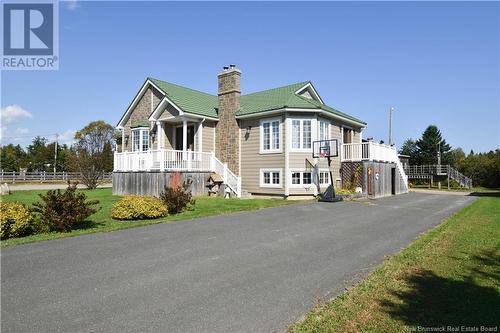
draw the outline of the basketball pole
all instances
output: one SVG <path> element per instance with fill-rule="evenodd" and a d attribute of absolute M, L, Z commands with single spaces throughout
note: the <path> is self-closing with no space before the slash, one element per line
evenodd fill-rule
<path fill-rule="evenodd" d="M 330 179 L 331 184 L 333 193 L 333 198 L 335 198 L 336 197 L 334 184 L 333 179 L 333 174 L 331 168 L 331 158 L 329 154 L 327 158 L 328 163 L 328 167 L 329 171 Z"/>

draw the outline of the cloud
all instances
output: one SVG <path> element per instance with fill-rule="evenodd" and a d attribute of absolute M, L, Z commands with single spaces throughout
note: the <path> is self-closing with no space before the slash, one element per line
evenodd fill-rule
<path fill-rule="evenodd" d="M 32 118 L 33 116 L 31 113 L 25 110 L 21 107 L 17 105 L 8 105 L 10 106 L 2 107 L 0 110 L 0 120 L 3 126 L 4 125 L 11 124 L 23 119 Z"/>
<path fill-rule="evenodd" d="M 69 129 L 71 130 L 67 130 L 63 133 L 59 135 L 58 139 L 60 144 L 65 144 L 69 146 L 73 144 L 75 140 L 74 141 L 74 137 L 76 132 L 77 131 Z"/>
<path fill-rule="evenodd" d="M 78 8 L 79 6 L 78 0 L 67 0 L 69 1 L 65 1 L 66 5 L 66 7 L 70 10 L 74 10 Z"/>
<path fill-rule="evenodd" d="M 20 134 L 21 135 L 29 133 L 29 129 L 25 128 L 17 128 L 16 130 L 16 134 Z"/>

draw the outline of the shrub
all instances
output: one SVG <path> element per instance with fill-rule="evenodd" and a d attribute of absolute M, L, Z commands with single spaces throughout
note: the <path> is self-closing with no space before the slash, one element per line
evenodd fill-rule
<path fill-rule="evenodd" d="M 192 182 L 190 179 L 181 183 L 179 175 L 175 172 L 172 176 L 172 182 L 171 180 L 172 187 L 165 186 L 164 191 L 160 194 L 160 198 L 163 202 L 167 208 L 170 214 L 175 214 L 179 213 L 183 211 L 190 206 L 194 206 L 196 201 L 192 199 L 192 195 L 189 189 Z"/>
<path fill-rule="evenodd" d="M 29 235 L 36 232 L 36 228 L 35 221 L 30 211 L 24 204 L 16 202 L 0 202 L 0 238 L 5 239 L 13 237 L 20 237 Z"/>
<path fill-rule="evenodd" d="M 61 231 L 66 232 L 81 227 L 83 222 L 97 210 L 91 207 L 99 203 L 99 200 L 87 200 L 86 195 L 82 192 L 76 192 L 76 184 L 68 186 L 65 191 L 57 190 L 48 190 L 45 195 L 40 194 L 41 202 L 37 202 L 33 204 L 33 211 L 38 214 L 42 223 L 51 231 Z"/>
<path fill-rule="evenodd" d="M 167 215 L 167 209 L 160 199 L 154 197 L 138 196 L 126 196 L 113 205 L 111 213 L 112 218 L 122 220 L 150 219 L 157 218 Z"/>

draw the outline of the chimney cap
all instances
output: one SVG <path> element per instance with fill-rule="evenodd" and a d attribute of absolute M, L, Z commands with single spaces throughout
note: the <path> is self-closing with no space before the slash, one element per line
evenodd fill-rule
<path fill-rule="evenodd" d="M 229 67 L 228 66 L 224 66 L 223 69 L 225 71 L 229 69 Z"/>
<path fill-rule="evenodd" d="M 230 68 L 233 69 L 237 66 L 234 64 L 230 64 Z"/>

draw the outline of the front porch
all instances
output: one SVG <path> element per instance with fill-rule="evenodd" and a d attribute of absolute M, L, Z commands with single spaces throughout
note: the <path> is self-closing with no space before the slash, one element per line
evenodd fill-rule
<path fill-rule="evenodd" d="M 137 173 L 143 172 L 147 173 L 156 171 L 163 172 L 171 172 L 175 171 L 179 172 L 216 173 L 220 175 L 223 179 L 225 184 L 234 192 L 237 197 L 241 197 L 241 178 L 236 175 L 228 168 L 227 163 L 223 163 L 215 157 L 214 152 L 202 152 L 187 150 L 156 149 L 155 150 L 128 152 L 115 152 L 114 157 L 114 173 Z"/>

